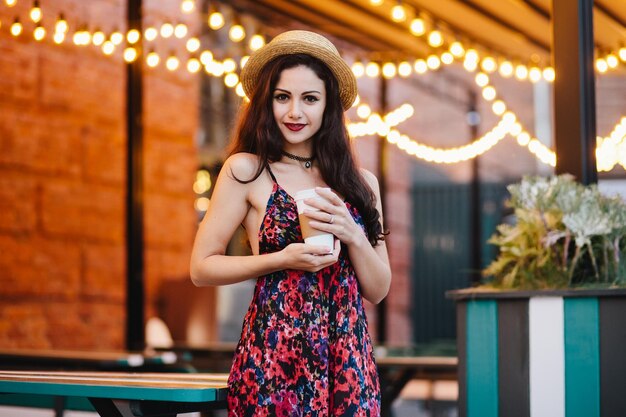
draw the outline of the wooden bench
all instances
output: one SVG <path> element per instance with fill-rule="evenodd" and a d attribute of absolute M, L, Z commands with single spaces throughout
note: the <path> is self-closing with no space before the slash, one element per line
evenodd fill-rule
<path fill-rule="evenodd" d="M 76 372 L 30 371 L 0 371 L 0 404 L 4 396 L 19 395 L 23 398 L 48 397 L 78 397 L 87 399 L 101 417 L 125 417 L 129 416 L 162 417 L 175 416 L 180 413 L 226 409 L 227 374 L 133 373 L 115 372 Z"/>

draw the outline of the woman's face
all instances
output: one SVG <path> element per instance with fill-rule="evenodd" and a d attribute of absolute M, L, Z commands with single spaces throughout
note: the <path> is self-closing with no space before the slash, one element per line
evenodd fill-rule
<path fill-rule="evenodd" d="M 283 70 L 273 93 L 273 113 L 276 122 L 287 143 L 294 145 L 305 143 L 320 129 L 326 104 L 326 94 L 324 82 L 309 68 L 304 65 Z"/>

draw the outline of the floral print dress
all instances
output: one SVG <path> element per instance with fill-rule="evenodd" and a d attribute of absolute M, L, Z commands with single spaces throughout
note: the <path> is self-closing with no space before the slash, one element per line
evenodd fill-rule
<path fill-rule="evenodd" d="M 258 278 L 253 297 L 243 323 L 242 334 L 236 350 L 228 384 L 228 417 L 259 416 L 380 416 L 380 391 L 378 377 L 362 299 L 357 278 L 347 253 L 347 248 L 343 247 L 338 262 L 316 273 L 293 270 L 278 271 Z M 295 200 L 278 184 L 270 170 L 274 184 L 259 234 L 259 249 L 261 254 L 279 251 L 291 243 L 303 241 L 298 220 Z M 363 222 L 357 210 L 346 203 L 355 221 L 363 228 Z"/>

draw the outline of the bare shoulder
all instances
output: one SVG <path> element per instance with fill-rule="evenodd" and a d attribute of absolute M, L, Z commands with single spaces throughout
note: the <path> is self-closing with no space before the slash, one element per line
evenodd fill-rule
<path fill-rule="evenodd" d="M 362 176 L 370 187 L 375 193 L 378 193 L 379 187 L 379 183 L 377 177 L 370 171 L 366 169 L 362 168 L 360 168 L 360 172 Z"/>
<path fill-rule="evenodd" d="M 222 168 L 229 178 L 235 178 L 246 181 L 254 177 L 258 169 L 259 164 L 259 160 L 256 155 L 249 153 L 241 152 L 230 156 L 224 163 L 223 168 Z"/>

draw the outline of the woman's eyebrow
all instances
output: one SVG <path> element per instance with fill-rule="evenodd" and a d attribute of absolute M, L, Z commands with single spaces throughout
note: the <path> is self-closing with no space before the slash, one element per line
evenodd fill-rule
<path fill-rule="evenodd" d="M 274 92 L 275 91 L 281 91 L 287 93 L 291 93 L 290 91 L 285 89 L 279 88 L 275 88 Z"/>
<path fill-rule="evenodd" d="M 309 94 L 314 93 L 321 94 L 321 92 L 316 90 L 309 90 L 311 91 L 306 91 L 301 94 Z"/>

